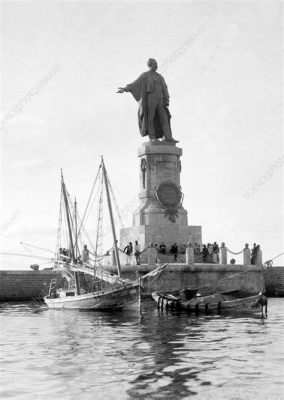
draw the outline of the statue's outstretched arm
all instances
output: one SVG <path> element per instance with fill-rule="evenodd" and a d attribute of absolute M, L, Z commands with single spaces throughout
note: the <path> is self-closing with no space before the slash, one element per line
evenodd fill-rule
<path fill-rule="evenodd" d="M 136 80 L 129 84 L 124 87 L 119 87 L 117 91 L 117 93 L 131 92 L 132 90 L 133 89 L 137 87 L 137 86 L 141 84 L 141 82 L 142 78 L 141 80 L 143 74 L 136 79 Z"/>
<path fill-rule="evenodd" d="M 116 93 L 124 93 L 126 91 L 125 88 L 121 87 L 119 87 Z"/>

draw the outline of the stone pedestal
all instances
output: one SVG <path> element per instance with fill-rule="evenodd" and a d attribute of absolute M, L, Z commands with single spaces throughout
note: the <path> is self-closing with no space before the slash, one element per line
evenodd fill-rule
<path fill-rule="evenodd" d="M 262 264 L 262 250 L 259 248 L 257 252 L 256 261 L 256 265 L 258 266 L 262 266 L 263 262 Z"/>
<path fill-rule="evenodd" d="M 152 246 L 149 246 L 147 250 L 147 261 L 148 265 L 155 265 L 155 264 L 157 261 L 157 251 L 156 247 Z"/>
<path fill-rule="evenodd" d="M 243 250 L 243 265 L 251 265 L 251 250 L 247 247 L 246 246 Z"/>
<path fill-rule="evenodd" d="M 190 242 L 186 250 L 186 264 L 189 265 L 194 265 L 194 249 L 191 243 Z"/>
<path fill-rule="evenodd" d="M 223 265 L 227 265 L 227 246 L 226 248 L 225 243 L 222 243 L 222 244 L 219 249 L 220 260 L 220 264 Z"/>
<path fill-rule="evenodd" d="M 120 233 L 120 245 L 122 248 L 130 241 L 138 240 L 142 249 L 146 247 L 151 243 L 157 243 L 158 245 L 163 242 L 169 247 L 174 243 L 181 244 L 188 243 L 189 240 L 194 243 L 196 242 L 201 244 L 202 240 L 201 235 L 201 227 L 197 226 L 192 227 L 188 226 L 188 214 L 182 205 L 183 195 L 180 184 L 181 163 L 180 158 L 182 154 L 182 149 L 169 142 L 155 141 L 157 142 L 145 142 L 138 151 L 140 178 L 139 205 L 133 216 L 133 226 L 128 228 L 123 228 Z"/>

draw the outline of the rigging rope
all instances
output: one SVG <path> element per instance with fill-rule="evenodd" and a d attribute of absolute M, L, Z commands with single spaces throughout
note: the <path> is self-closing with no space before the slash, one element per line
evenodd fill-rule
<path fill-rule="evenodd" d="M 268 261 L 272 261 L 284 254 L 284 252 L 281 253 L 270 260 Z"/>
<path fill-rule="evenodd" d="M 61 185 L 60 203 L 59 212 L 58 227 L 57 232 L 56 247 L 55 245 L 56 250 L 55 255 L 58 254 L 59 250 L 59 249 L 61 246 L 61 239 L 62 221 L 62 210 L 63 192 L 62 187 Z"/>
<path fill-rule="evenodd" d="M 95 202 L 97 198 L 99 193 L 100 193 L 100 188 L 99 186 L 94 197 L 90 206 L 89 207 L 88 211 L 85 217 L 84 224 L 85 227 L 87 222 L 87 221 L 89 217 Z M 83 227 L 82 228 L 83 230 Z"/>
<path fill-rule="evenodd" d="M 66 246 L 66 248 L 69 248 L 69 239 L 67 231 L 67 222 L 66 218 L 67 219 L 65 207 L 64 208 L 64 212 L 65 218 L 63 218 L 64 224 L 64 234 Z"/>
<path fill-rule="evenodd" d="M 89 206 L 89 204 L 91 200 L 95 186 L 101 170 L 101 165 L 100 163 L 99 169 L 96 176 L 94 183 L 92 187 L 86 207 L 82 218 L 81 224 L 78 230 L 78 236 L 79 236 L 81 229 L 85 221 L 85 217 Z"/>
<path fill-rule="evenodd" d="M 273 267 L 273 261 L 279 257 L 284 254 L 284 252 L 281 253 L 271 259 L 268 260 L 262 265 L 267 268 L 269 267 Z"/>
<path fill-rule="evenodd" d="M 108 176 L 107 174 L 108 186 L 109 184 L 111 194 L 114 202 L 118 217 L 120 224 L 123 229 L 124 225 L 120 209 L 115 197 L 113 189 Z"/>
<path fill-rule="evenodd" d="M 77 214 L 77 219 L 80 224 L 82 228 L 81 230 L 83 231 L 86 236 L 87 239 L 90 245 L 93 249 L 95 252 L 95 249 L 93 243 L 92 243 L 88 234 L 85 228 L 85 227 L 82 226 L 82 222 L 78 213 Z M 74 211 L 74 205 L 69 194 L 66 189 L 67 196 L 68 202 L 68 203 L 71 208 L 72 211 Z M 72 224 L 71 228 L 73 233 L 75 234 L 73 223 L 73 221 L 72 220 Z M 82 245 L 82 243 L 80 237 L 82 237 L 77 235 L 77 237 L 79 237 L 81 245 Z M 80 233 L 79 234 L 80 236 Z"/>
<path fill-rule="evenodd" d="M 49 249 L 43 248 L 38 246 L 32 245 L 28 243 L 22 242 L 20 242 L 21 246 L 22 244 L 25 249 L 27 247 L 25 246 L 30 247 L 40 250 L 46 251 L 53 254 L 54 252 Z"/>

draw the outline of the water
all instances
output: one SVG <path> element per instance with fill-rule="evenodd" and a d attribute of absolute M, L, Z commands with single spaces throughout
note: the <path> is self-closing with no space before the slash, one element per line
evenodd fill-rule
<path fill-rule="evenodd" d="M 143 302 L 143 318 L 141 323 L 135 311 L 107 313 L 52 310 L 46 309 L 43 305 L 25 304 L 0 304 L 1 338 L 1 366 L 0 395 L 1 399 L 48 399 L 75 400 L 126 399 L 208 399 L 212 400 L 283 399 L 284 331 L 283 299 L 270 299 L 268 309 L 269 317 L 266 321 L 252 317 L 236 318 L 219 316 L 211 317 L 196 317 L 181 313 L 159 312 L 151 300 Z"/>

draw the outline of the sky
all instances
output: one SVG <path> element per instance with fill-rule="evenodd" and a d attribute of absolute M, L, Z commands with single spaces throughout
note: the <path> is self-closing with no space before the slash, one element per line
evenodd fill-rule
<path fill-rule="evenodd" d="M 188 211 L 189 225 L 202 225 L 203 242 L 224 241 L 230 250 L 238 253 L 246 244 L 260 243 L 264 261 L 284 252 L 283 233 L 283 21 L 283 3 L 266 1 L 127 2 L 65 1 L 1 1 L 1 222 L 0 237 L 3 251 L 26 253 L 19 241 L 50 249 L 55 247 L 58 221 L 60 188 L 60 168 L 62 168 L 70 195 L 76 196 L 82 214 L 102 153 L 122 210 L 129 211 L 126 222 L 130 221 L 139 186 L 139 166 L 137 151 L 143 141 L 139 133 L 137 122 L 137 104 L 129 93 L 116 94 L 117 88 L 131 82 L 147 69 L 146 64 L 149 57 L 156 58 L 169 89 L 173 134 L 183 149 L 181 182 L 185 207 Z M 27 269 L 33 259 L 3 256 L 0 269 Z M 280 257 L 274 265 L 284 265 L 284 257 Z"/>

